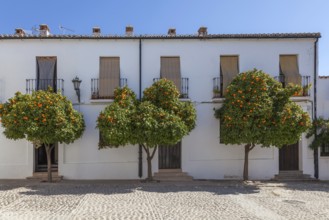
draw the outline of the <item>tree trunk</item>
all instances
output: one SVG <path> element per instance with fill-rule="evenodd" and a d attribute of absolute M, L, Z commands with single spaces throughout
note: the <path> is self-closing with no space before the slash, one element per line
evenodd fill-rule
<path fill-rule="evenodd" d="M 47 166 L 48 178 L 48 182 L 52 182 L 52 178 L 51 165 L 51 152 L 52 148 L 49 144 L 45 144 L 46 153 L 47 157 Z"/>
<path fill-rule="evenodd" d="M 246 144 L 245 147 L 245 156 L 244 165 L 243 178 L 244 180 L 248 180 L 248 165 L 249 157 L 249 153 L 255 146 L 255 144 Z"/>
<path fill-rule="evenodd" d="M 143 144 L 141 144 L 141 145 L 145 151 L 147 155 L 147 161 L 148 169 L 147 176 L 146 180 L 149 181 L 153 181 L 152 164 L 152 160 L 154 156 L 157 149 L 157 145 L 156 148 L 155 146 L 152 153 L 150 152 L 150 148 L 146 146 Z"/>
<path fill-rule="evenodd" d="M 152 181 L 153 180 L 152 169 L 152 158 L 148 155 L 147 156 L 148 171 L 147 181 L 148 179 L 148 181 Z"/>

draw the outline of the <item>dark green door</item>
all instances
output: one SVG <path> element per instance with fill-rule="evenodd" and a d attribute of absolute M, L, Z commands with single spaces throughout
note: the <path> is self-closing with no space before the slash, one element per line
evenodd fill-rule
<path fill-rule="evenodd" d="M 44 146 L 43 146 L 36 149 L 35 150 L 35 171 L 38 172 L 46 172 L 47 170 L 47 160 L 46 151 Z M 53 171 L 57 171 L 58 169 L 58 148 L 57 143 L 54 148 L 52 150 L 51 155 L 52 169 Z"/>
<path fill-rule="evenodd" d="M 181 167 L 181 142 L 178 143 L 174 145 L 163 145 L 159 147 L 159 169 L 180 169 Z"/>
<path fill-rule="evenodd" d="M 299 170 L 299 159 L 298 142 L 296 143 L 291 145 L 287 145 L 283 147 L 279 150 L 279 170 L 283 171 L 288 170 Z"/>

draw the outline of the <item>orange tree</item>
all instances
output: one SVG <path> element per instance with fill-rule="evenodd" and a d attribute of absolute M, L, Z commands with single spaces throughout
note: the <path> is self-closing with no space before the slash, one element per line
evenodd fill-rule
<path fill-rule="evenodd" d="M 83 117 L 80 113 L 73 109 L 72 103 L 59 93 L 53 93 L 50 88 L 48 91 L 36 91 L 31 94 L 22 94 L 18 92 L 4 104 L 0 104 L 0 116 L 2 120 L 2 127 L 4 127 L 4 134 L 7 138 L 15 140 L 22 139 L 26 139 L 32 142 L 36 148 L 44 146 L 46 151 L 47 157 L 48 181 L 52 182 L 51 169 L 51 162 L 50 155 L 55 143 L 71 143 L 78 138 L 82 136 L 85 126 Z"/>
<path fill-rule="evenodd" d="M 324 144 L 328 144 L 329 142 L 329 119 L 319 118 L 318 119 L 313 121 L 312 128 L 310 129 L 309 130 L 306 136 L 308 138 L 310 138 L 314 136 L 314 138 L 311 143 L 309 147 L 313 149 L 315 149 L 322 146 Z"/>
<path fill-rule="evenodd" d="M 245 152 L 243 179 L 248 180 L 248 160 L 249 152 L 257 145 L 261 145 L 261 147 L 267 147 L 274 146 L 279 148 L 285 145 L 296 143 L 300 138 L 302 133 L 306 131 L 310 125 L 310 119 L 308 114 L 302 110 L 302 108 L 290 100 L 291 96 L 300 92 L 301 88 L 300 86 L 289 85 L 287 88 L 282 88 L 282 85 L 270 76 L 260 70 L 254 69 L 254 70 L 242 73 L 237 76 L 227 88 L 224 102 L 222 108 L 215 110 L 215 117 L 220 119 L 220 139 L 225 144 L 244 144 Z"/>
<path fill-rule="evenodd" d="M 183 102 L 179 100 L 179 93 L 174 84 L 170 81 L 165 79 L 161 79 L 150 87 L 144 90 L 144 98 L 140 101 L 136 100 L 136 95 L 127 87 L 115 89 L 115 99 L 113 103 L 108 106 L 100 114 L 97 121 L 97 125 L 101 134 L 101 140 L 99 144 L 99 148 L 115 147 L 124 146 L 130 144 L 140 144 L 146 153 L 148 168 L 147 179 L 152 181 L 152 167 L 151 162 L 159 145 L 171 145 L 177 143 L 195 127 L 196 115 L 196 111 L 191 102 Z"/>

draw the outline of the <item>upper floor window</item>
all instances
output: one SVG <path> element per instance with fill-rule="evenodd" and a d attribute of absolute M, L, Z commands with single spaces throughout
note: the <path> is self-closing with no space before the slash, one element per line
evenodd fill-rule
<path fill-rule="evenodd" d="M 114 97 L 114 89 L 120 86 L 120 58 L 118 57 L 100 57 L 99 78 L 99 97 L 97 98 L 104 99 L 109 99 Z"/>
<path fill-rule="evenodd" d="M 302 78 L 299 72 L 298 64 L 297 55 L 280 55 L 280 75 L 284 77 L 283 83 L 284 85 L 282 86 L 285 86 L 289 84 L 290 83 L 298 85 L 301 85 L 302 83 Z"/>
<path fill-rule="evenodd" d="M 120 57 L 100 57 L 99 76 L 99 78 L 95 78 L 91 79 L 91 99 L 113 99 L 114 97 L 114 90 L 118 87 L 122 87 L 127 86 L 127 78 L 120 78 Z"/>
<path fill-rule="evenodd" d="M 188 92 L 189 90 L 189 79 L 187 78 L 181 78 L 180 57 L 161 57 L 161 62 L 160 60 L 161 65 L 160 70 L 160 78 L 166 78 L 167 79 L 173 81 L 177 88 L 180 93 L 180 98 L 189 98 Z M 159 78 L 154 78 L 153 80 L 154 82 L 158 80 Z"/>
<path fill-rule="evenodd" d="M 225 96 L 225 91 L 228 86 L 232 81 L 239 73 L 239 57 L 237 56 L 220 56 L 220 87 L 223 95 L 224 94 Z"/>
<path fill-rule="evenodd" d="M 53 88 L 55 92 L 57 89 L 57 84 L 56 86 L 57 80 L 57 58 L 55 57 L 37 57 L 36 59 L 37 69 L 37 73 L 36 88 L 38 90 L 47 90 L 49 86 Z"/>
<path fill-rule="evenodd" d="M 165 78 L 169 80 L 173 81 L 179 91 L 180 91 L 181 85 L 181 76 L 180 61 L 180 57 L 161 57 L 161 61 L 160 76 L 161 78 Z"/>

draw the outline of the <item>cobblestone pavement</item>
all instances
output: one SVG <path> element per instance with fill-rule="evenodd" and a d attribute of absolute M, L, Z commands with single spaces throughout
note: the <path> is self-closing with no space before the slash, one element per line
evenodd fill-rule
<path fill-rule="evenodd" d="M 138 181 L 63 181 L 59 183 L 41 183 L 22 180 L 14 181 L 1 180 L 0 185 L 0 219 L 103 219 L 210 219 L 316 219 L 329 219 L 329 182 L 238 182 L 216 181 L 197 181 L 185 183 L 142 183 Z"/>

